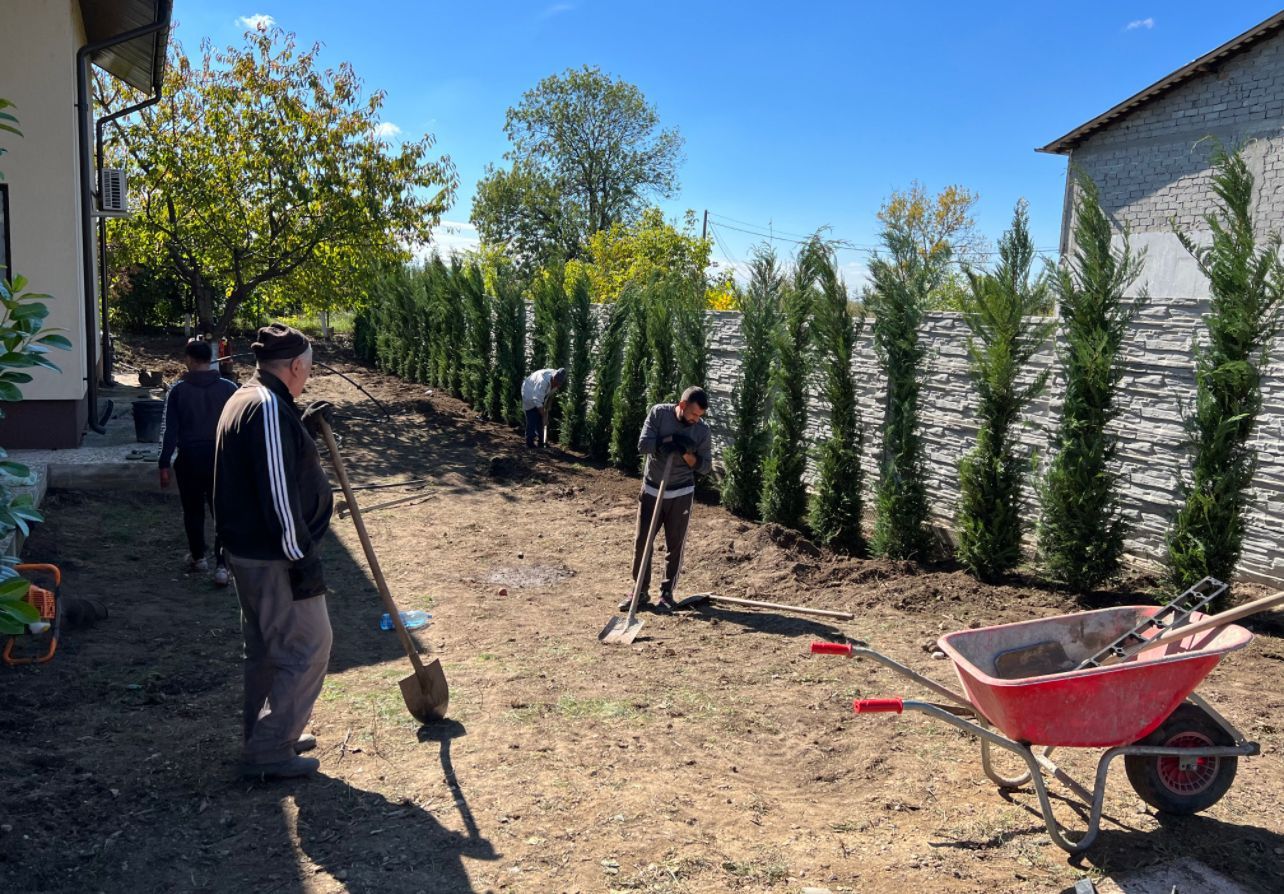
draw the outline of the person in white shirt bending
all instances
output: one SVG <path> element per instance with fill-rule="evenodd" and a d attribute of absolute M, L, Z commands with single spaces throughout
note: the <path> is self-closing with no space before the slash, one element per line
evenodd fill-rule
<path fill-rule="evenodd" d="M 527 447 L 545 446 L 544 437 L 547 427 L 550 402 L 555 392 L 564 386 L 567 376 L 565 368 L 557 369 L 540 369 L 530 374 L 523 382 L 521 395 L 525 419 L 525 434 Z"/>

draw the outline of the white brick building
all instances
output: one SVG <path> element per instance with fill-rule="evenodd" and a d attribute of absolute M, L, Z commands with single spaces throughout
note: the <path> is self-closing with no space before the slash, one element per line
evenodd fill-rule
<path fill-rule="evenodd" d="M 1207 230 L 1202 217 L 1212 206 L 1208 160 L 1214 139 L 1228 146 L 1241 144 L 1257 181 L 1256 218 L 1259 233 L 1284 230 L 1284 14 L 1280 12 L 1038 150 L 1069 156 L 1069 171 L 1080 170 L 1098 184 L 1104 209 L 1119 228 L 1128 227 L 1134 246 L 1147 249 L 1145 283 L 1153 297 L 1170 299 L 1207 297 L 1207 284 L 1173 234 L 1173 223 L 1197 238 Z M 1072 239 L 1073 177 L 1068 177 L 1061 241 L 1063 253 Z"/>

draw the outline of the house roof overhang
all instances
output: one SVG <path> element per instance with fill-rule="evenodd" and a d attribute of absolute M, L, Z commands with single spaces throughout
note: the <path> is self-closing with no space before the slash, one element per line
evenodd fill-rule
<path fill-rule="evenodd" d="M 1216 71 L 1227 59 L 1272 36 L 1284 29 L 1284 12 L 1283 10 L 1236 37 L 1179 69 L 1054 141 L 1036 150 L 1043 153 L 1068 154 L 1085 139 L 1184 83 L 1203 74 Z"/>
<path fill-rule="evenodd" d="M 103 49 L 93 56 L 94 64 L 138 90 L 159 95 L 163 82 L 170 27 L 160 31 Z M 168 18 L 172 8 L 172 0 L 80 0 L 79 4 L 85 29 L 87 45 L 99 43 Z"/>

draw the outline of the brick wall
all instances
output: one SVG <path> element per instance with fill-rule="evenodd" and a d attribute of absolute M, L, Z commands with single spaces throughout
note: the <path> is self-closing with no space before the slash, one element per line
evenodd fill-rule
<path fill-rule="evenodd" d="M 1245 142 L 1245 154 L 1258 185 L 1254 220 L 1259 232 L 1284 230 L 1284 34 L 1278 34 L 1227 60 L 1218 70 L 1199 75 L 1085 139 L 1070 155 L 1070 164 L 1090 176 L 1100 190 L 1103 207 L 1119 228 L 1127 227 L 1135 234 L 1157 234 L 1162 240 L 1153 247 L 1152 267 L 1170 262 L 1157 256 L 1173 253 L 1172 265 L 1180 268 L 1149 278 L 1152 295 L 1189 294 L 1192 279 L 1184 253 L 1171 244 L 1172 222 L 1197 237 L 1205 228 L 1203 216 L 1212 205 L 1208 160 L 1213 137 L 1230 147 Z M 1193 289 L 1197 297 L 1207 296 L 1205 287 Z"/>

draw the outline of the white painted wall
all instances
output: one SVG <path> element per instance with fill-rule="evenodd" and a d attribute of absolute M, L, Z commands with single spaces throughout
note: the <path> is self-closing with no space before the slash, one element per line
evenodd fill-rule
<path fill-rule="evenodd" d="M 4 53 L 0 53 L 0 95 L 14 103 L 24 138 L 4 134 L 5 155 L 0 158 L 0 168 L 8 185 L 13 273 L 27 277 L 29 290 L 50 294 L 48 325 L 61 328 L 74 344 L 73 350 L 52 352 L 63 373 L 34 369 L 34 382 L 23 386 L 24 398 L 35 400 L 80 400 L 85 393 L 83 282 L 79 249 L 77 141 L 75 106 L 75 54 L 84 41 L 79 6 L 72 0 L 3 0 Z"/>

